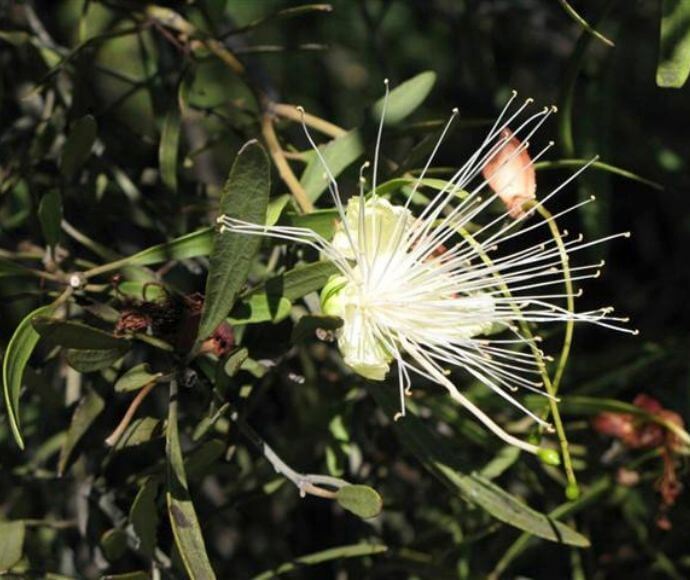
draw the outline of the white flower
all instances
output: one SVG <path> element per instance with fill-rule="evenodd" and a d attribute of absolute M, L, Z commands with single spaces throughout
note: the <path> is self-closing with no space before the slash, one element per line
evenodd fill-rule
<path fill-rule="evenodd" d="M 360 178 L 360 193 L 344 205 L 337 184 L 305 126 L 306 135 L 321 160 L 330 181 L 330 192 L 341 219 L 330 242 L 309 229 L 278 226 L 267 227 L 222 216 L 219 221 L 230 231 L 297 241 L 314 247 L 340 270 L 322 291 L 323 312 L 341 317 L 344 323 L 338 334 L 338 345 L 345 362 L 356 372 L 372 380 L 384 380 L 396 363 L 402 417 L 405 413 L 405 394 L 411 388 L 413 375 L 421 376 L 446 388 L 450 395 L 503 440 L 533 453 L 539 449 L 507 433 L 462 393 L 450 376 L 452 369 L 462 369 L 539 422 L 547 425 L 512 396 L 519 388 L 545 393 L 540 379 L 543 356 L 531 337 L 521 332 L 519 324 L 581 320 L 632 333 L 617 324 L 626 319 L 610 317 L 610 308 L 576 314 L 557 304 L 569 296 L 563 291 L 566 274 L 571 282 L 598 276 L 601 263 L 564 269 L 562 257 L 618 236 L 613 236 L 586 243 L 579 237 L 562 241 L 546 236 L 546 241 L 533 242 L 526 234 L 540 229 L 548 233 L 548 222 L 542 218 L 528 222 L 541 206 L 573 180 L 586 166 L 539 200 L 523 208 L 510 203 L 507 211 L 478 227 L 474 226 L 494 201 L 510 189 L 506 168 L 510 164 L 510 174 L 521 180 L 514 160 L 524 160 L 524 171 L 533 172 L 532 165 L 552 144 L 530 159 L 526 153 L 530 138 L 554 110 L 545 109 L 516 122 L 532 100 L 510 112 L 514 94 L 482 143 L 417 217 L 410 211 L 410 203 L 421 184 L 456 113 L 456 109 L 404 205 L 394 205 L 377 194 L 377 173 L 382 123 L 379 129 L 374 160 L 372 193 L 367 196 Z M 510 239 L 511 253 L 499 252 Z M 485 192 L 491 181 L 498 193 Z M 580 204 L 562 211 L 554 218 L 576 209 Z M 515 244 L 526 240 L 521 247 L 515 251 Z"/>

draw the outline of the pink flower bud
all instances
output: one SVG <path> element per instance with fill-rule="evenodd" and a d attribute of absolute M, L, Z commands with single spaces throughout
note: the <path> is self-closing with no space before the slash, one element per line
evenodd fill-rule
<path fill-rule="evenodd" d="M 483 167 L 482 174 L 487 181 L 489 186 L 501 199 L 505 204 L 511 217 L 517 218 L 524 214 L 522 207 L 525 202 L 535 198 L 536 186 L 535 170 L 527 150 L 507 127 L 501 133 L 499 142 L 504 142 Z"/>

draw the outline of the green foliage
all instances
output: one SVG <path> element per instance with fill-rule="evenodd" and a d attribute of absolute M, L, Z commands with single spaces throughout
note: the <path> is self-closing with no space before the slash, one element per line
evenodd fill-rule
<path fill-rule="evenodd" d="M 0 344 L 4 403 L 0 417 L 0 574 L 25 578 L 252 578 L 293 577 L 508 578 L 686 577 L 690 574 L 685 535 L 690 515 L 685 495 L 668 504 L 663 496 L 686 485 L 688 304 L 689 144 L 687 137 L 690 18 L 688 1 L 531 3 L 364 1 L 307 4 L 202 0 L 154 5 L 120 0 L 0 3 Z M 632 229 L 632 241 L 610 246 L 608 278 L 589 281 L 578 308 L 583 312 L 613 303 L 643 330 L 634 340 L 603 329 L 577 329 L 558 399 L 580 493 L 567 481 L 554 434 L 542 431 L 467 373 L 453 376 L 460 390 L 512 433 L 543 444 L 548 452 L 536 458 L 504 445 L 426 379 L 415 375 L 406 417 L 393 421 L 399 407 L 397 378 L 374 384 L 358 378 L 345 366 L 334 342 L 343 320 L 321 315 L 318 294 L 337 269 L 312 246 L 218 231 L 219 214 L 259 224 L 306 229 L 331 240 L 340 217 L 328 191 L 333 176 L 343 198 L 372 188 L 371 166 L 357 171 L 374 153 L 386 76 L 390 81 L 376 193 L 398 203 L 407 200 L 418 215 L 473 152 L 513 88 L 542 106 L 557 100 L 559 121 L 535 134 L 534 148 L 553 138 L 557 146 L 536 163 L 539 200 L 597 155 L 601 159 L 548 203 L 554 214 L 595 193 L 599 201 L 559 218 L 565 244 L 581 231 L 592 237 Z M 655 444 L 645 448 L 605 433 L 606 422 L 643 431 Z M 564 340 L 562 329 L 543 327 L 540 348 L 556 358 Z M 460 110 L 427 172 L 424 167 L 455 106 Z M 535 414 L 547 413 L 544 396 L 533 394 L 519 397 Z M 662 412 L 632 403 L 642 391 L 661 401 Z M 301 127 L 302 120 L 329 169 L 330 177 Z M 486 208 L 492 220 L 503 210 L 494 203 Z"/>
<path fill-rule="evenodd" d="M 248 276 L 253 260 L 259 249 L 261 239 L 254 236 L 244 236 L 232 233 L 226 235 L 219 233 L 215 238 L 210 260 L 204 306 L 199 325 L 198 338 L 202 340 L 209 336 L 228 314 Z M 259 224 L 265 221 L 270 187 L 270 171 L 268 159 L 261 145 L 256 142 L 248 142 L 239 152 L 222 193 L 219 210 L 219 214 L 249 222 Z"/>
<path fill-rule="evenodd" d="M 690 74 L 690 2 L 686 0 L 661 0 L 662 11 L 659 47 L 659 60 L 657 68 L 656 80 L 658 87 L 679 88 L 685 84 Z"/>

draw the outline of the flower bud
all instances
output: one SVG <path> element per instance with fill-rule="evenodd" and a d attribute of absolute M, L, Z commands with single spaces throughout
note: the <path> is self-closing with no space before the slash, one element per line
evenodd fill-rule
<path fill-rule="evenodd" d="M 511 217 L 517 218 L 524 214 L 522 207 L 526 201 L 535 199 L 536 187 L 536 176 L 534 167 L 526 147 L 506 128 L 501 132 L 499 142 L 504 142 L 483 167 L 482 174 L 487 181 L 489 186 L 500 198 L 506 206 Z"/>

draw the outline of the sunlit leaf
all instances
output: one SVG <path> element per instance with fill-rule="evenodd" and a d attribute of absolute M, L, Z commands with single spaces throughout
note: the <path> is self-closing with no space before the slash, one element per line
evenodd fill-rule
<path fill-rule="evenodd" d="M 662 0 L 661 4 L 662 8 L 660 31 L 659 56 L 656 77 L 657 86 L 669 88 L 680 88 L 685 84 L 690 74 L 690 0 Z"/>
<path fill-rule="evenodd" d="M 284 297 L 272 297 L 265 294 L 255 294 L 244 300 L 236 303 L 231 312 L 228 321 L 232 324 L 252 324 L 270 321 L 279 322 L 285 319 L 290 313 L 292 305 L 291 301 Z"/>
<path fill-rule="evenodd" d="M 7 414 L 13 435 L 19 447 L 23 449 L 24 445 L 20 430 L 19 411 L 19 398 L 24 370 L 34 348 L 40 337 L 31 324 L 34 317 L 51 315 L 54 309 L 53 305 L 48 305 L 39 308 L 28 314 L 21 322 L 15 330 L 4 354 L 3 363 L 3 391 Z"/>
<path fill-rule="evenodd" d="M 116 382 L 114 386 L 115 391 L 120 392 L 125 392 L 137 390 L 143 387 L 152 381 L 156 380 L 162 376 L 162 373 L 151 373 L 148 363 L 142 363 L 130 369 L 121 376 Z"/>
<path fill-rule="evenodd" d="M 23 521 L 0 521 L 0 573 L 6 572 L 20 561 L 22 557 L 24 547 L 25 529 L 25 525 Z"/>
<path fill-rule="evenodd" d="M 392 89 L 389 94 L 384 125 L 394 125 L 403 120 L 417 109 L 425 100 L 431 91 L 436 81 L 436 74 L 432 71 L 425 71 L 409 79 Z M 373 110 L 373 114 L 377 121 L 380 120 L 383 110 L 384 98 L 380 98 L 374 105 Z"/>
<path fill-rule="evenodd" d="M 340 506 L 361 518 L 366 519 L 375 517 L 380 514 L 382 507 L 382 500 L 379 494 L 373 488 L 363 485 L 348 485 L 338 489 L 336 496 L 336 500 Z"/>
<path fill-rule="evenodd" d="M 332 140 L 323 145 L 319 146 L 320 151 L 331 174 L 335 178 L 360 157 L 365 152 L 358 129 L 354 130 L 342 136 Z M 315 202 L 328 187 L 329 179 L 322 163 L 316 154 L 312 153 L 309 161 L 301 177 L 300 182 L 311 200 Z"/>

